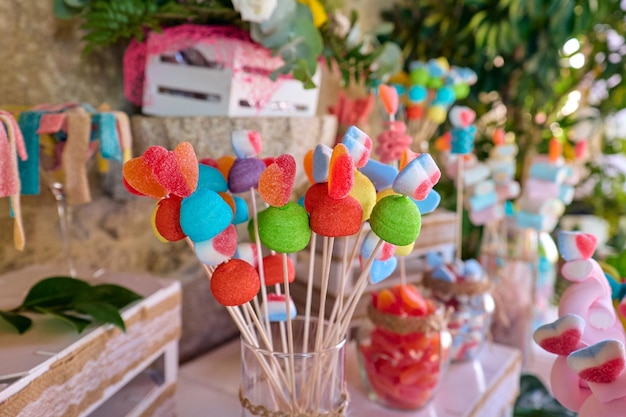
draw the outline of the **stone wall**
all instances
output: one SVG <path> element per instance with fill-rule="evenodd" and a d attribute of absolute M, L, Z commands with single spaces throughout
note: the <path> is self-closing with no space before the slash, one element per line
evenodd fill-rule
<path fill-rule="evenodd" d="M 93 202 L 71 208 L 72 255 L 78 265 L 89 270 L 106 269 L 115 271 L 146 272 L 159 276 L 176 278 L 183 282 L 183 340 L 181 344 L 181 359 L 188 359 L 235 335 L 236 330 L 222 308 L 213 301 L 206 280 L 189 248 L 183 243 L 164 244 L 156 240 L 149 225 L 153 201 L 131 197 L 121 188 L 120 165 L 111 164 L 111 172 L 105 175 L 92 172 L 90 179 Z M 88 56 L 81 56 L 82 43 L 77 22 L 56 20 L 52 11 L 53 0 L 0 1 L 0 108 L 25 107 L 37 104 L 76 101 L 99 105 L 107 102 L 111 107 L 132 113 L 137 111 L 123 97 L 122 66 L 123 46 L 95 51 Z M 332 143 L 336 126 L 333 119 L 287 120 L 268 122 L 261 119 L 228 122 L 204 119 L 172 119 L 134 118 L 135 153 L 141 152 L 149 145 L 158 143 L 171 148 L 175 141 L 192 140 L 202 156 L 220 156 L 227 152 L 228 142 L 225 132 L 238 125 L 262 130 L 266 156 L 289 152 L 299 157 L 316 143 Z M 0 274 L 34 263 L 64 264 L 56 206 L 52 193 L 44 189 L 39 196 L 23 196 L 22 201 L 26 232 L 26 249 L 20 253 L 13 248 L 8 199 L 0 199 Z M 326 74 L 321 92 L 319 113 L 325 113 L 328 106 L 335 101 L 339 82 Z M 380 7 L 375 0 L 347 0 L 347 8 L 357 8 L 363 17 L 364 27 L 371 27 L 375 15 L 362 12 Z"/>

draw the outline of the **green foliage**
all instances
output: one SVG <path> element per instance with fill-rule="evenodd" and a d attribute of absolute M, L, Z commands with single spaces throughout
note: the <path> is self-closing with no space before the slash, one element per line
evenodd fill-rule
<path fill-rule="evenodd" d="M 620 0 L 424 0 L 416 1 L 404 0 L 382 12 L 383 19 L 393 24 L 395 30 L 387 36 L 402 47 L 406 68 L 412 60 L 425 60 L 445 56 L 451 64 L 476 70 L 478 79 L 465 103 L 476 110 L 479 118 L 486 112 L 494 94 L 506 107 L 506 125 L 499 126 L 515 134 L 520 151 L 518 175 L 524 177 L 531 156 L 545 151 L 549 138 L 557 137 L 565 142 L 570 141 L 577 114 L 563 114 L 562 109 L 572 91 L 581 91 L 580 107 L 595 106 L 603 116 L 626 107 L 626 82 L 606 83 L 611 77 L 626 75 L 626 57 L 623 51 L 613 51 L 607 39 L 611 31 L 623 35 L 626 31 L 625 11 L 620 8 Z M 608 178 L 602 166 L 592 167 L 591 174 L 601 180 L 593 194 L 595 208 L 608 217 L 614 224 L 617 217 L 626 210 L 626 198 L 621 189 L 623 178 L 616 176 L 611 179 L 610 194 L 599 192 Z M 600 100 L 593 100 L 592 88 L 600 82 L 607 87 L 605 96 Z M 566 56 L 562 47 L 570 38 L 579 41 L 580 48 Z M 579 67 L 571 64 L 570 57 L 581 53 L 585 62 Z"/>
<path fill-rule="evenodd" d="M 598 77 L 608 77 L 617 72 L 624 71 L 625 60 L 615 64 L 595 61 L 598 53 L 607 53 L 605 30 L 612 26 L 620 33 L 625 33 L 624 12 L 619 8 L 620 0 L 474 0 L 470 1 L 448 0 L 425 0 L 420 2 L 404 1 L 383 13 L 383 18 L 393 23 L 395 28 L 390 36 L 402 47 L 407 64 L 412 60 L 446 56 L 453 65 L 472 67 L 478 74 L 478 83 L 473 89 L 473 100 L 478 101 L 478 93 L 496 91 L 508 108 L 511 127 L 518 135 L 522 145 L 535 146 L 541 139 L 536 130 L 548 129 L 551 123 L 558 121 L 560 108 L 568 93 L 579 86 L 590 73 Z M 585 65 L 579 69 L 563 65 L 562 47 L 571 37 L 581 41 L 581 50 L 586 56 Z M 624 85 L 609 90 L 610 109 L 625 107 Z M 546 118 L 539 122 L 528 120 L 527 115 L 545 114 Z M 605 25 L 599 29 L 598 23 Z"/>
<path fill-rule="evenodd" d="M 0 311 L 0 317 L 9 323 L 21 334 L 27 331 L 32 326 L 32 320 L 23 313 L 35 313 L 47 315 L 63 320 L 75 328 L 78 333 L 82 332 L 92 321 L 103 323 L 110 323 L 125 331 L 125 324 L 118 310 L 142 297 L 126 288 L 113 284 L 106 284 L 92 285 L 85 281 L 69 277 L 48 277 L 35 284 L 28 292 L 21 305 L 10 311 Z"/>
<path fill-rule="evenodd" d="M 520 383 L 520 394 L 515 403 L 513 417 L 575 417 L 577 414 L 566 409 L 557 402 L 551 395 L 539 379 L 533 375 L 526 374 L 521 376 Z"/>
<path fill-rule="evenodd" d="M 62 20 L 78 16 L 84 22 L 81 27 L 86 33 L 83 38 L 85 42 L 84 54 L 88 53 L 98 47 L 105 47 L 133 39 L 142 41 L 148 31 L 159 31 L 163 28 L 186 23 L 213 25 L 234 25 L 250 31 L 252 39 L 284 58 L 284 65 L 273 72 L 270 77 L 275 78 L 281 74 L 291 74 L 308 88 L 316 87 L 311 79 L 316 69 L 318 57 L 323 56 L 329 63 L 336 63 L 341 70 L 345 83 L 366 81 L 370 83 L 383 77 L 388 77 L 399 70 L 401 59 L 397 46 L 389 42 L 382 44 L 371 42 L 347 46 L 347 35 L 337 35 L 330 20 L 318 28 L 314 24 L 310 9 L 296 0 L 280 0 L 272 16 L 262 23 L 249 23 L 243 21 L 230 0 L 53 0 L 54 15 Z M 321 2 L 327 14 L 334 13 L 341 8 L 341 2 L 327 0 Z M 354 13 L 353 28 L 357 21 Z"/>

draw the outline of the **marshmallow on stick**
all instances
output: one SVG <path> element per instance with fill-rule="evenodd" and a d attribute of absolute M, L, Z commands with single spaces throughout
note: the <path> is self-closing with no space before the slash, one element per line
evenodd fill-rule
<path fill-rule="evenodd" d="M 595 236 L 578 232 L 561 232 L 558 239 L 559 249 L 565 262 L 562 268 L 563 276 L 572 283 L 563 294 L 559 302 L 559 317 L 556 321 L 539 327 L 534 333 L 534 341 L 545 350 L 558 355 L 554 362 L 551 373 L 552 391 L 559 402 L 582 417 L 621 415 L 626 401 L 626 354 L 624 348 L 626 336 L 611 302 L 611 288 L 599 264 L 592 258 L 597 242 Z"/>

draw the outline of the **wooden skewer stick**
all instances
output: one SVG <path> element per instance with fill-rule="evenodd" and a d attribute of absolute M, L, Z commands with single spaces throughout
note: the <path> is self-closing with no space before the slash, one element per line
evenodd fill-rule
<path fill-rule="evenodd" d="M 259 235 L 258 220 L 258 213 L 254 188 L 250 189 L 251 202 L 253 214 L 253 224 L 257 254 L 258 269 L 261 282 L 261 290 L 263 310 L 262 314 L 267 333 L 271 335 L 271 329 L 269 319 L 269 315 L 267 303 L 267 293 L 265 275 L 263 265 L 263 255 L 261 243 Z M 273 350 L 273 342 L 270 336 L 270 350 Z"/>

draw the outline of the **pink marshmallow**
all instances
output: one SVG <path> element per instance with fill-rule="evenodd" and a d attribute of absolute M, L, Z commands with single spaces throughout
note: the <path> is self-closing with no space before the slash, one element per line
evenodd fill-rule
<path fill-rule="evenodd" d="M 531 213 L 557 218 L 561 216 L 565 209 L 563 202 L 556 198 L 540 199 L 532 199 L 525 195 L 518 200 L 519 210 Z"/>
<path fill-rule="evenodd" d="M 235 254 L 237 247 L 237 235 L 235 226 L 231 224 L 222 232 L 210 239 L 198 242 L 194 242 L 194 250 L 199 260 L 203 263 L 210 266 L 218 265 L 226 261 Z"/>
<path fill-rule="evenodd" d="M 590 383 L 609 383 L 614 382 L 624 369 L 626 364 L 624 359 L 626 354 L 624 345 L 621 341 L 615 340 L 606 340 L 578 350 L 571 353 L 567 358 L 567 363 L 572 370 L 577 373 L 580 378 Z"/>
<path fill-rule="evenodd" d="M 544 200 L 550 198 L 558 198 L 560 193 L 560 184 L 556 182 L 538 179 L 536 178 L 527 178 L 525 185 L 525 195 L 530 199 Z"/>
<path fill-rule="evenodd" d="M 231 133 L 231 144 L 234 152 L 237 158 L 243 158 L 256 157 L 261 151 L 261 137 L 259 132 L 251 130 L 236 130 Z"/>
<path fill-rule="evenodd" d="M 553 365 L 550 378 L 550 384 L 555 398 L 565 407 L 570 410 L 576 411 L 580 409 L 582 405 L 592 394 L 591 390 L 587 387 L 581 385 L 578 376 L 568 365 L 565 356 L 558 356 Z"/>
<path fill-rule="evenodd" d="M 470 211 L 469 214 L 470 221 L 475 225 L 482 225 L 504 218 L 504 207 L 500 204 L 496 204 L 479 211 Z"/>
<path fill-rule="evenodd" d="M 520 184 L 516 181 L 505 182 L 507 183 L 496 184 L 496 192 L 498 196 L 498 200 L 501 201 L 510 200 L 515 198 L 519 196 L 520 192 Z"/>
<path fill-rule="evenodd" d="M 346 132 L 343 137 L 342 142 L 347 147 L 356 167 L 361 168 L 365 166 L 369 160 L 371 154 L 372 144 L 371 138 L 364 132 L 352 125 Z"/>
<path fill-rule="evenodd" d="M 473 186 L 473 188 L 471 191 L 471 195 L 477 195 L 475 196 L 488 194 L 494 192 L 495 188 L 495 183 L 491 180 L 483 180 Z"/>
<path fill-rule="evenodd" d="M 411 197 L 417 200 L 421 200 L 425 199 L 434 186 L 440 179 L 441 173 L 433 158 L 427 153 L 423 153 L 407 164 L 402 171 L 400 171 L 393 184 L 394 191 Z"/>
<path fill-rule="evenodd" d="M 243 242 L 238 244 L 233 258 L 238 259 L 245 261 L 251 265 L 256 269 L 258 265 L 258 253 L 256 245 L 253 243 L 247 242 Z"/>
<path fill-rule="evenodd" d="M 461 128 L 470 126 L 474 122 L 476 115 L 475 111 L 469 107 L 463 106 L 453 106 L 450 110 L 448 116 L 449 120 L 454 127 Z"/>

